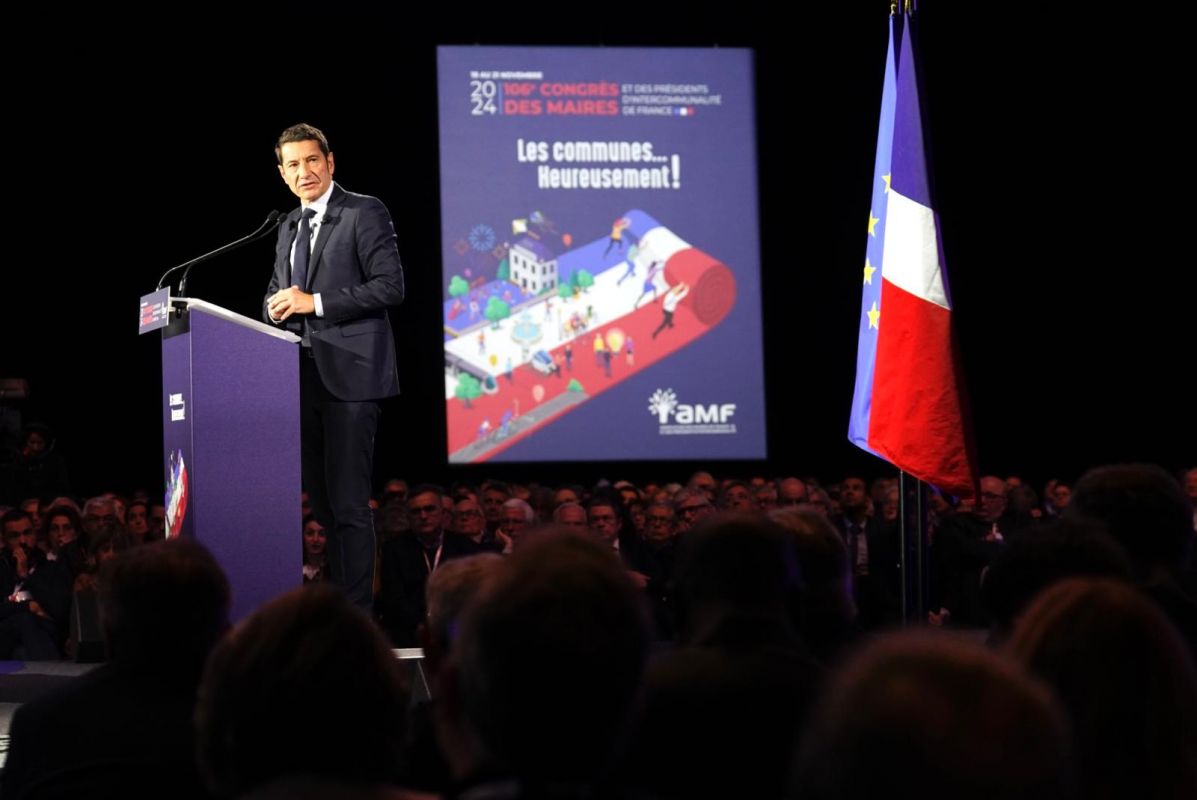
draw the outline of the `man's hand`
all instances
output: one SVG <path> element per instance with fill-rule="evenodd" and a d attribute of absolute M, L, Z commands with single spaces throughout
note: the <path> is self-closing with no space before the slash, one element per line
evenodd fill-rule
<path fill-rule="evenodd" d="M 22 579 L 28 577 L 28 566 L 27 555 L 23 547 L 17 545 L 11 552 L 14 562 L 15 570 L 18 577 Z"/>
<path fill-rule="evenodd" d="M 513 538 L 500 529 L 495 531 L 495 541 L 501 545 L 500 553 L 505 554 L 510 554 L 513 550 L 515 543 Z"/>
<path fill-rule="evenodd" d="M 298 286 L 292 286 L 276 293 L 267 300 L 268 311 L 273 319 L 280 322 L 295 314 L 311 314 L 315 312 L 314 295 L 303 292 Z"/>

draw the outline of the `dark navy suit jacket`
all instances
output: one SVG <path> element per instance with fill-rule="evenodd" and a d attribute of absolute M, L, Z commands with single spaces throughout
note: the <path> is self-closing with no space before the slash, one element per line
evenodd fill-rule
<path fill-rule="evenodd" d="M 404 281 L 393 224 L 385 207 L 378 198 L 347 192 L 335 183 L 322 224 L 318 229 L 309 264 L 306 292 L 320 294 L 324 316 L 309 315 L 306 320 L 312 351 L 321 380 L 331 394 L 343 401 L 367 401 L 399 394 L 394 339 L 386 308 L 400 304 L 404 296 Z M 291 250 L 302 208 L 297 208 L 288 214 L 279 228 L 274 269 L 266 298 L 290 284 Z M 302 324 L 294 316 L 284 324 L 300 334 Z M 268 321 L 272 321 L 263 300 L 263 316 Z"/>

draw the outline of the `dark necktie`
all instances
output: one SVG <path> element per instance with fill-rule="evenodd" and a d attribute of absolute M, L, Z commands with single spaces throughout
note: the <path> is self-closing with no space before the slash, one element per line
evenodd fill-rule
<path fill-rule="evenodd" d="M 302 213 L 295 242 L 291 285 L 298 286 L 300 290 L 306 291 L 311 245 L 311 230 L 309 221 L 316 214 L 313 209 L 307 208 Z"/>

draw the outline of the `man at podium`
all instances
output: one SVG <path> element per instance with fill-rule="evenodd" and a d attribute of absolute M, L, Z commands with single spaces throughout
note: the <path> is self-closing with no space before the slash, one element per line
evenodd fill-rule
<path fill-rule="evenodd" d="M 313 512 L 328 532 L 327 561 L 330 579 L 345 589 L 351 601 L 368 612 L 372 603 L 375 545 L 370 500 L 374 438 L 380 413 L 379 400 L 399 393 L 394 340 L 386 309 L 403 301 L 404 284 L 395 231 L 387 208 L 376 198 L 348 192 L 333 182 L 334 156 L 323 133 L 309 124 L 288 127 L 279 137 L 275 150 L 281 177 L 302 203 L 279 226 L 274 269 L 263 306 L 265 318 L 301 336 L 300 368 L 302 481 L 312 500 Z"/>

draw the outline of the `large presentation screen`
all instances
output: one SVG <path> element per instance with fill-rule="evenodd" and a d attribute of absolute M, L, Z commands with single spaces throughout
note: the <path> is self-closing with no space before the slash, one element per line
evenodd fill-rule
<path fill-rule="evenodd" d="M 440 47 L 438 53 L 445 391 L 450 462 L 716 459 L 752 459 L 766 456 L 756 149 L 751 51 L 734 49 Z"/>

